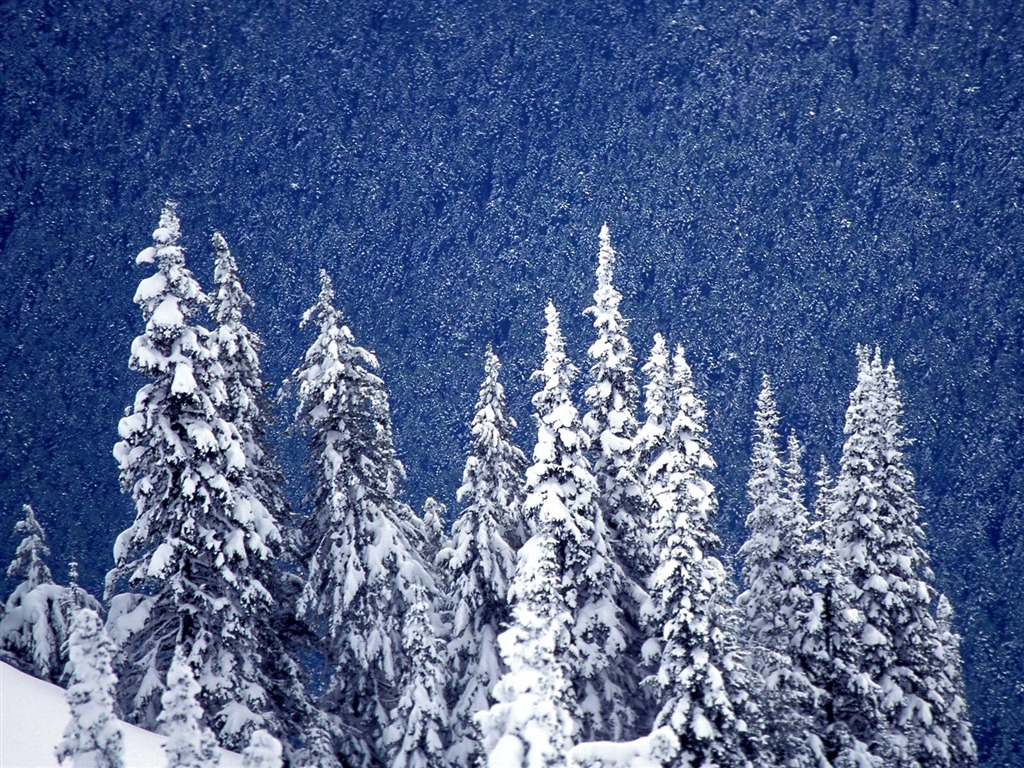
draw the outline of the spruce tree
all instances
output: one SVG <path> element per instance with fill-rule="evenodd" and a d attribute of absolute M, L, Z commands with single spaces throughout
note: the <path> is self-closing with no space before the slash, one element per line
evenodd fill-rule
<path fill-rule="evenodd" d="M 242 762 L 243 768 L 282 768 L 282 744 L 267 731 L 261 729 L 253 732 L 250 737 L 249 743 L 242 754 Z"/>
<path fill-rule="evenodd" d="M 443 579 L 450 585 L 452 629 L 447 651 L 450 661 L 449 688 L 451 735 L 446 761 L 461 768 L 477 765 L 481 757 L 474 714 L 489 708 L 489 694 L 504 671 L 497 636 L 508 626 L 510 617 L 508 590 L 516 571 L 516 553 L 526 529 L 523 519 L 521 480 L 527 459 L 510 440 L 516 422 L 506 413 L 504 390 L 499 380 L 500 362 L 489 345 L 485 355 L 485 371 L 471 428 L 472 441 L 457 496 L 464 509 L 453 524 L 451 546 L 442 551 L 438 560 Z"/>
<path fill-rule="evenodd" d="M 346 732 L 344 744 L 337 745 L 353 764 L 368 765 L 387 754 L 381 739 L 390 714 L 388 705 L 408 665 L 407 654 L 401 631 L 413 588 L 418 585 L 434 595 L 434 582 L 419 553 L 425 540 L 420 519 L 397 496 L 402 469 L 394 454 L 389 408 L 375 355 L 358 345 L 332 303 L 334 294 L 329 277 L 322 271 L 319 301 L 304 314 L 302 325 L 314 324 L 319 334 L 286 385 L 294 390 L 298 403 L 294 424 L 308 437 L 311 511 L 306 521 L 308 578 L 299 602 L 299 613 L 323 634 L 330 678 L 323 704 L 339 719 Z"/>
<path fill-rule="evenodd" d="M 671 371 L 670 358 L 667 344 L 662 334 L 658 333 L 654 337 L 650 354 L 642 369 L 646 377 L 644 409 L 647 418 L 638 433 L 637 440 L 638 461 L 644 472 L 642 479 L 649 497 L 649 469 L 654 459 L 666 446 L 669 432 L 674 416 L 671 400 Z"/>
<path fill-rule="evenodd" d="M 507 670 L 493 690 L 495 704 L 476 715 L 482 737 L 482 748 L 487 768 L 558 768 L 565 765 L 565 757 L 577 728 L 576 715 L 578 708 L 570 677 L 575 658 L 569 628 L 572 620 L 564 592 L 565 570 L 557 549 L 554 517 L 542 506 L 535 532 L 519 551 L 516 574 L 509 593 L 512 610 L 512 625 L 498 637 L 503 660 Z"/>
<path fill-rule="evenodd" d="M 884 368 L 878 350 L 858 349 L 858 381 L 846 413 L 845 442 L 835 489 L 830 495 L 828 529 L 832 538 L 830 561 L 822 574 L 830 599 L 828 639 L 832 724 L 829 745 L 836 764 L 868 759 L 889 766 L 949 766 L 951 757 L 950 735 L 936 716 L 946 703 L 937 690 L 947 687 L 936 659 L 940 630 L 931 612 L 930 571 L 914 493 L 914 478 L 903 459 L 902 408 L 892 364 Z"/>
<path fill-rule="evenodd" d="M 398 703 L 391 714 L 390 723 L 384 734 L 384 741 L 389 746 L 388 765 L 392 768 L 430 768 L 443 764 L 448 731 L 448 713 L 445 696 L 446 660 L 434 623 L 434 606 L 427 593 L 421 586 L 414 586 L 410 592 L 411 604 L 406 615 L 403 633 L 404 644 L 408 651 L 408 665 Z"/>
<path fill-rule="evenodd" d="M 54 583 L 46 559 L 49 555 L 45 534 L 31 506 L 24 505 L 24 519 L 15 524 L 14 533 L 23 537 L 7 570 L 8 578 L 20 580 L 5 603 L 0 626 L 0 658 L 27 673 L 54 683 L 63 683 L 67 658 L 67 643 L 74 613 L 80 606 L 100 611 L 99 603 L 78 586 L 64 587 Z"/>
<path fill-rule="evenodd" d="M 70 683 L 65 694 L 70 711 L 70 721 L 65 729 L 63 739 L 55 749 L 57 761 L 61 763 L 70 758 L 75 768 L 121 768 L 124 764 L 124 734 L 114 712 L 114 688 L 117 681 L 112 669 L 114 648 L 97 613 L 89 608 L 82 608 L 75 615 L 69 640 L 69 666 L 71 674 Z"/>
<path fill-rule="evenodd" d="M 949 756 L 948 765 L 957 768 L 975 768 L 978 764 L 977 748 L 974 741 L 968 712 L 960 652 L 960 636 L 953 630 L 953 611 L 947 596 L 939 595 L 935 611 L 938 630 L 934 651 L 935 665 L 928 679 L 932 692 L 929 697 L 933 717 L 946 736 L 946 743 Z"/>
<path fill-rule="evenodd" d="M 257 616 L 270 612 L 271 599 L 256 567 L 280 538 L 272 516 L 260 499 L 248 469 L 247 446 L 229 416 L 225 370 L 218 359 L 218 346 L 212 333 L 195 322 L 209 301 L 185 265 L 184 251 L 179 244 L 180 226 L 173 204 L 168 203 L 153 236 L 155 245 L 140 252 L 137 263 L 156 266 L 157 272 L 141 282 L 135 296 L 146 323 L 145 332 L 133 341 L 130 367 L 152 380 L 138 391 L 134 405 L 119 424 L 120 441 L 113 452 L 120 465 L 122 490 L 132 495 L 137 510 L 134 523 L 117 537 L 114 553 L 115 567 L 107 576 L 108 597 L 124 584 L 142 594 L 117 595 L 111 605 L 112 634 L 120 644 L 120 704 L 131 720 L 150 728 L 156 723 L 168 665 L 175 652 L 200 670 L 200 699 L 223 744 L 241 748 L 251 730 L 263 724 L 268 697 L 261 671 L 263 650 L 252 630 Z"/>
<path fill-rule="evenodd" d="M 574 653 L 570 679 L 579 704 L 582 737 L 620 739 L 635 727 L 635 714 L 632 707 L 632 668 L 622 657 L 627 646 L 628 628 L 620 600 L 626 578 L 610 547 L 608 530 L 598 504 L 598 490 L 585 453 L 585 442 L 570 391 L 576 370 L 567 359 L 557 311 L 550 303 L 546 311 L 547 326 L 543 367 L 533 375 L 541 384 L 541 389 L 533 398 L 539 432 L 533 455 L 534 462 L 526 474 L 525 516 L 536 525 L 545 515 L 551 519 L 550 534 L 554 537 L 566 598 L 572 616 L 571 631 Z"/>
<path fill-rule="evenodd" d="M 421 518 L 425 538 L 423 552 L 424 559 L 429 566 L 433 567 L 440 551 L 446 547 L 448 543 L 444 528 L 444 522 L 447 511 L 447 506 L 432 497 L 427 497 L 424 502 Z"/>
<path fill-rule="evenodd" d="M 598 490 L 596 501 L 602 517 L 611 553 L 623 574 L 616 599 L 622 610 L 626 646 L 610 660 L 610 668 L 617 670 L 614 683 L 622 689 L 624 698 L 610 719 L 590 734 L 594 738 L 620 739 L 635 734 L 637 722 L 646 715 L 638 694 L 642 673 L 636 661 L 643 638 L 641 612 L 648 599 L 643 585 L 651 569 L 647 503 L 644 494 L 638 456 L 636 413 L 639 395 L 633 376 L 634 357 L 627 334 L 628 322 L 622 317 L 619 307 L 622 297 L 613 282 L 616 253 L 612 246 L 608 226 L 601 228 L 594 302 L 585 312 L 593 317 L 596 339 L 589 349 L 591 382 L 584 395 L 590 408 L 582 420 L 582 428 L 589 441 L 593 472 Z"/>
<path fill-rule="evenodd" d="M 801 448 L 794 434 L 789 437 L 788 460 L 784 466 L 778 454 L 778 426 L 780 419 L 769 380 L 765 374 L 757 405 L 748 496 L 752 508 L 747 520 L 748 537 L 740 550 L 747 590 L 737 598 L 743 621 L 745 639 L 753 650 L 754 666 L 766 683 L 762 703 L 773 726 L 772 746 L 780 764 L 791 766 L 817 765 L 815 753 L 821 742 L 814 729 L 814 692 L 808 672 L 820 639 L 816 634 L 811 578 L 814 564 L 807 510 L 803 499 L 804 481 L 799 461 Z"/>
<path fill-rule="evenodd" d="M 703 404 L 694 389 L 692 374 L 680 347 L 674 356 L 671 389 L 673 418 L 664 448 L 653 458 L 648 473 L 654 508 L 652 526 L 658 565 L 650 581 L 654 617 L 662 626 L 659 670 L 651 682 L 662 704 L 655 725 L 671 727 L 678 737 L 683 751 L 674 765 L 702 768 L 758 765 L 764 759 L 758 708 L 754 702 L 755 684 L 739 652 L 729 579 L 724 566 L 715 555 L 719 545 L 713 526 L 717 511 L 716 491 L 706 475 L 715 467 L 708 450 Z"/>
<path fill-rule="evenodd" d="M 183 653 L 178 649 L 174 653 L 167 675 L 166 686 L 161 697 L 161 710 L 158 720 L 159 731 L 166 737 L 164 746 L 167 757 L 167 768 L 209 768 L 208 756 L 204 756 L 202 727 L 203 711 L 197 700 L 200 689 L 193 672 Z"/>
<path fill-rule="evenodd" d="M 260 503 L 251 505 L 252 524 L 259 533 L 265 547 L 249 559 L 250 577 L 265 588 L 273 603 L 268 611 L 266 600 L 254 601 L 248 616 L 248 631 L 261 650 L 257 672 L 267 697 L 264 725 L 293 741 L 299 736 L 311 714 L 297 662 L 289 645 L 299 631 L 295 617 L 295 598 L 299 587 L 295 573 L 297 523 L 284 494 L 284 478 L 267 445 L 267 431 L 270 421 L 259 354 L 263 347 L 262 339 L 245 322 L 245 314 L 253 309 L 254 303 L 243 287 L 238 265 L 223 235 L 216 231 L 211 239 L 215 257 L 214 280 L 215 289 L 210 299 L 210 314 L 216 326 L 211 341 L 222 370 L 226 398 L 218 410 L 234 426 L 245 455 L 244 475 L 240 480 L 252 488 L 252 496 Z M 242 746 L 241 738 L 231 743 L 236 750 Z"/>

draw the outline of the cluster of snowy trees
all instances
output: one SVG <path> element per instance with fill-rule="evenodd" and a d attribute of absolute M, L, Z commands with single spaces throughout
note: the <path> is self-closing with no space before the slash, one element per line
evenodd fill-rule
<path fill-rule="evenodd" d="M 444 506 L 430 498 L 419 515 L 404 500 L 386 389 L 375 354 L 359 346 L 339 310 L 326 272 L 317 300 L 301 319 L 317 335 L 282 390 L 295 402 L 293 429 L 307 438 L 308 491 L 301 515 L 290 509 L 269 447 L 259 339 L 244 323 L 251 305 L 225 239 L 214 234 L 215 292 L 207 296 L 186 267 L 175 208 L 168 204 L 140 263 L 155 268 L 135 293 L 146 327 L 132 345 L 130 366 L 148 379 L 119 425 L 118 459 L 123 490 L 135 500 L 136 519 L 117 539 L 106 591 L 107 620 L 83 590 L 51 585 L 42 532 L 29 508 L 17 531 L 25 537 L 9 573 L 23 580 L 6 604 L 0 637 L 6 657 L 34 673 L 57 680 L 67 662 L 73 718 L 59 756 L 94 755 L 80 765 L 118 766 L 121 746 L 113 715 L 165 732 L 171 766 L 211 766 L 216 745 L 245 751 L 248 765 L 537 768 L 628 765 L 697 768 L 949 768 L 976 765 L 949 602 L 933 589 L 912 475 L 904 462 L 900 396 L 892 364 L 883 365 L 879 350 L 861 347 L 836 478 L 823 461 L 809 506 L 800 444 L 794 435 L 780 447 L 780 417 L 767 375 L 757 404 L 749 486 L 748 538 L 740 551 L 743 591 L 736 588 L 716 530 L 717 504 L 704 406 L 683 351 L 657 334 L 644 366 L 643 412 L 634 356 L 613 278 L 616 255 L 606 226 L 600 235 L 589 366 L 580 411 L 557 309 L 546 307 L 545 348 L 532 399 L 537 433 L 531 461 L 514 445 L 497 356 L 488 347 L 455 520 L 446 533 Z"/>

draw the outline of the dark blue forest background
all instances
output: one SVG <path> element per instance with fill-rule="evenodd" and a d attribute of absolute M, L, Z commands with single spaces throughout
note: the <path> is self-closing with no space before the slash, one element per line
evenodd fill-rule
<path fill-rule="evenodd" d="M 549 295 L 560 305 L 576 361 L 584 365 L 598 228 L 607 219 L 622 257 L 617 277 L 635 348 L 642 358 L 656 329 L 684 344 L 708 398 L 725 532 L 732 548 L 741 536 L 753 400 L 763 370 L 772 373 L 789 425 L 808 443 L 808 468 L 822 451 L 836 461 L 857 342 L 876 342 L 896 361 L 904 386 L 911 451 L 938 587 L 949 593 L 958 612 L 973 719 L 985 766 L 1017 766 L 1024 747 L 1024 625 L 1021 536 L 1024 489 L 1024 173 L 1024 13 L 1015 2 L 546 2 L 116 2 L 48 3 L 4 0 L 0 6 L 0 559 L 8 563 L 16 542 L 8 535 L 24 501 L 32 502 L 50 534 L 55 574 L 64 581 L 69 557 L 81 561 L 84 585 L 98 592 L 116 534 L 133 519 L 132 503 L 119 494 L 112 451 L 118 419 L 142 380 L 127 370 L 128 345 L 143 326 L 131 296 L 145 271 L 133 266 L 168 198 L 179 201 L 190 267 L 210 286 L 210 232 L 220 228 L 234 249 L 258 306 L 250 321 L 265 338 L 264 368 L 275 386 L 297 363 L 310 339 L 297 322 L 318 291 L 317 270 L 328 268 L 358 339 L 379 353 L 389 387 L 411 503 L 436 494 L 452 512 L 485 343 L 492 341 L 502 357 L 522 443 L 530 448 L 528 375 L 540 361 L 542 306 Z M 300 444 L 293 439 L 280 449 L 301 500 Z"/>

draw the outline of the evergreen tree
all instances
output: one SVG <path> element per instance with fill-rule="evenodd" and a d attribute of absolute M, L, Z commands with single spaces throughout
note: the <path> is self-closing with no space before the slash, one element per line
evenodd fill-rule
<path fill-rule="evenodd" d="M 577 704 L 570 680 L 570 671 L 575 658 L 569 627 L 572 621 L 564 592 L 565 573 L 557 551 L 554 517 L 542 506 L 535 532 L 520 550 L 516 574 L 509 593 L 512 610 L 512 625 L 498 637 L 507 671 L 494 689 L 495 704 L 476 715 L 482 736 L 482 746 L 488 768 L 558 768 L 565 765 L 565 757 L 575 733 Z"/>
<path fill-rule="evenodd" d="M 649 496 L 649 469 L 655 457 L 665 448 L 674 416 L 672 403 L 670 355 L 664 337 L 659 333 L 655 334 L 650 355 L 642 370 L 646 377 L 644 410 L 647 417 L 637 436 L 637 449 L 639 465 L 644 469 L 643 482 Z"/>
<path fill-rule="evenodd" d="M 902 409 L 892 365 L 883 368 L 878 350 L 858 349 L 858 382 L 846 413 L 845 441 L 836 488 L 832 491 L 827 527 L 832 538 L 829 562 L 822 575 L 831 598 L 829 640 L 832 727 L 829 746 L 836 764 L 867 760 L 891 766 L 950 766 L 949 735 L 935 715 L 946 703 L 937 692 L 947 684 L 931 677 L 942 675 L 936 659 L 940 630 L 930 610 L 932 591 L 927 582 L 931 578 L 914 492 L 914 479 L 903 460 Z"/>
<path fill-rule="evenodd" d="M 550 520 L 568 606 L 570 610 L 574 660 L 569 674 L 579 705 L 582 738 L 589 739 L 605 736 L 616 740 L 632 730 L 635 718 L 631 703 L 631 669 L 623 659 L 628 631 L 620 601 L 625 577 L 610 548 L 605 521 L 597 502 L 598 490 L 585 454 L 585 439 L 581 434 L 570 390 L 576 371 L 566 358 L 557 310 L 549 303 L 546 313 L 547 322 L 544 365 L 534 376 L 543 386 L 533 399 L 538 425 L 538 437 L 533 456 L 535 462 L 526 472 L 525 516 L 536 525 L 546 515 Z"/>
<path fill-rule="evenodd" d="M 8 598 L 6 610 L 10 610 L 10 606 L 19 604 L 24 596 L 40 585 L 52 583 L 52 574 L 45 560 L 50 556 L 50 551 L 46 543 L 46 536 L 35 515 L 33 508 L 29 504 L 23 505 L 24 519 L 16 523 L 14 527 L 15 536 L 20 534 L 22 539 L 17 548 L 14 557 L 7 570 L 7 577 L 22 580 Z"/>
<path fill-rule="evenodd" d="M 446 547 L 448 543 L 444 528 L 444 522 L 447 511 L 446 505 L 429 496 L 424 502 L 423 511 L 421 518 L 425 539 L 425 545 L 423 551 L 423 557 L 427 564 L 433 566 L 440 551 Z"/>
<path fill-rule="evenodd" d="M 167 768 L 208 768 L 208 762 L 203 753 L 202 709 L 197 699 L 200 689 L 193 672 L 180 649 L 175 651 L 168 672 L 166 686 L 161 698 L 162 709 L 158 719 L 159 730 L 166 738 L 164 746 L 167 757 Z"/>
<path fill-rule="evenodd" d="M 385 734 L 385 742 L 390 746 L 389 765 L 393 768 L 430 768 L 443 764 L 448 723 L 448 712 L 445 700 L 445 679 L 447 670 L 443 651 L 432 621 L 433 607 L 425 590 L 416 585 L 410 592 L 412 602 L 405 618 L 404 645 L 409 650 L 408 668 L 403 682 L 401 695 Z"/>
<path fill-rule="evenodd" d="M 658 564 L 650 583 L 654 616 L 662 625 L 659 669 L 651 684 L 656 688 L 662 705 L 655 725 L 669 725 L 678 736 L 683 750 L 674 764 L 691 768 L 750 766 L 764 760 L 758 709 L 753 700 L 754 682 L 739 653 L 731 607 L 732 591 L 725 568 L 715 555 L 719 545 L 713 526 L 717 510 L 716 491 L 706 476 L 715 466 L 708 451 L 703 404 L 694 391 L 692 374 L 680 347 L 675 354 L 672 378 L 672 409 L 675 413 L 664 448 L 653 458 L 649 471 L 649 487 L 655 504 L 652 525 Z"/>
<path fill-rule="evenodd" d="M 815 711 L 814 694 L 808 671 L 820 639 L 815 636 L 813 595 L 810 587 L 814 563 L 807 513 L 803 498 L 804 480 L 799 461 L 801 448 L 794 434 L 790 436 L 787 462 L 784 467 L 777 450 L 779 415 L 767 374 L 757 403 L 751 474 L 747 489 L 752 510 L 747 518 L 748 538 L 740 550 L 747 590 L 737 598 L 747 641 L 754 650 L 754 666 L 766 683 L 762 704 L 774 725 L 772 743 L 780 765 L 799 766 L 818 764 L 814 752 L 821 742 L 812 725 Z"/>
<path fill-rule="evenodd" d="M 200 698 L 224 745 L 242 747 L 251 729 L 263 724 L 268 695 L 261 674 L 261 646 L 252 630 L 257 616 L 270 612 L 271 599 L 255 565 L 265 560 L 280 537 L 272 515 L 260 500 L 248 468 L 247 446 L 228 417 L 226 377 L 212 333 L 193 322 L 209 301 L 185 265 L 178 220 L 173 204 L 166 204 L 154 236 L 155 245 L 139 253 L 138 264 L 156 264 L 157 272 L 141 282 L 135 296 L 147 325 L 144 333 L 133 341 L 130 368 L 152 379 L 138 391 L 135 404 L 119 424 L 120 441 L 115 447 L 123 491 L 132 495 L 136 506 L 136 521 L 116 538 L 115 567 L 107 576 L 108 596 L 125 582 L 143 595 L 119 595 L 111 605 L 112 634 L 120 644 L 121 707 L 133 721 L 151 727 L 156 721 L 167 665 L 176 652 L 200 670 Z M 117 626 L 130 616 L 142 626 Z"/>
<path fill-rule="evenodd" d="M 266 546 L 248 561 L 251 578 L 264 587 L 274 603 L 268 611 L 265 599 L 249 607 L 248 630 L 260 649 L 258 676 L 267 697 L 264 724 L 294 740 L 303 729 L 311 714 L 297 663 L 288 644 L 302 631 L 297 627 L 295 599 L 300 588 L 292 566 L 297 558 L 297 529 L 294 516 L 284 496 L 284 478 L 265 442 L 269 424 L 264 383 L 259 355 L 264 343 L 245 323 L 245 315 L 255 304 L 244 289 L 236 260 L 223 236 L 216 231 L 212 238 L 215 260 L 214 279 L 215 289 L 210 299 L 210 314 L 216 325 L 211 341 L 221 367 L 226 396 L 218 411 L 234 425 L 245 455 L 244 482 L 252 487 L 252 496 L 260 502 L 251 506 L 252 523 Z M 242 740 L 234 738 L 232 746 L 240 749 Z"/>
<path fill-rule="evenodd" d="M 55 750 L 57 761 L 61 763 L 70 758 L 75 768 L 123 768 L 124 736 L 114 712 L 114 687 L 117 681 L 112 669 L 114 648 L 97 613 L 89 608 L 84 608 L 75 613 L 69 643 L 70 684 L 65 694 L 70 711 L 71 718 L 64 732 L 64 737 Z"/>
<path fill-rule="evenodd" d="M 643 585 L 652 568 L 648 527 L 648 514 L 638 459 L 636 412 L 639 396 L 633 377 L 634 356 L 626 333 L 628 322 L 620 314 L 621 295 L 613 283 L 616 254 L 612 246 L 608 226 L 601 228 L 594 304 L 585 311 L 593 317 L 596 339 L 589 349 L 591 383 L 584 394 L 589 408 L 581 423 L 589 442 L 594 476 L 598 490 L 596 501 L 606 529 L 612 557 L 616 560 L 623 574 L 616 598 L 623 611 L 622 627 L 627 645 L 609 660 L 610 668 L 617 670 L 615 685 L 623 689 L 624 698 L 611 718 L 589 735 L 599 738 L 619 739 L 635 732 L 637 722 L 646 714 L 641 706 L 637 709 L 639 684 L 643 676 L 636 662 L 642 637 L 642 610 L 648 599 Z"/>
<path fill-rule="evenodd" d="M 960 653 L 960 638 L 953 629 L 953 610 L 947 597 L 940 594 L 936 606 L 936 619 L 939 632 L 935 645 L 936 666 L 928 680 L 933 692 L 930 697 L 937 726 L 944 732 L 949 756 L 948 765 L 958 768 L 975 768 L 978 764 L 978 758 L 968 713 Z"/>
<path fill-rule="evenodd" d="M 333 305 L 333 290 L 326 272 L 321 273 L 322 288 L 317 303 L 303 315 L 303 325 L 314 324 L 320 332 L 287 383 L 297 394 L 296 426 L 308 435 L 311 511 L 304 528 L 309 546 L 308 579 L 299 602 L 300 615 L 319 628 L 326 640 L 326 654 L 331 676 L 323 704 L 340 719 L 347 736 L 342 748 L 353 763 L 367 765 L 387 753 L 380 741 L 390 713 L 388 704 L 409 663 L 401 631 L 415 585 L 434 595 L 434 582 L 420 555 L 424 540 L 421 520 L 396 496 L 402 469 L 394 455 L 389 408 L 382 380 L 375 374 L 378 364 L 374 354 L 356 345 L 352 334 Z"/>
<path fill-rule="evenodd" d="M 49 555 L 45 534 L 30 505 L 23 505 L 25 518 L 14 525 L 14 533 L 23 537 L 6 572 L 9 578 L 21 579 L 5 603 L 0 626 L 0 658 L 27 673 L 54 683 L 63 683 L 67 658 L 67 643 L 75 610 L 83 606 L 100 611 L 100 604 L 77 585 L 67 588 L 54 583 L 46 559 Z"/>
<path fill-rule="evenodd" d="M 282 768 L 282 744 L 267 731 L 261 729 L 253 732 L 250 737 L 249 743 L 242 754 L 242 762 L 243 768 Z"/>
<path fill-rule="evenodd" d="M 443 578 L 451 585 L 452 628 L 447 650 L 450 661 L 451 740 L 445 760 L 459 768 L 468 768 L 479 763 L 478 733 L 472 717 L 489 706 L 488 696 L 504 670 L 497 637 L 509 624 L 508 590 L 515 573 L 516 553 L 525 531 L 522 513 L 521 477 L 525 468 L 525 455 L 510 442 L 515 421 L 506 414 L 504 390 L 499 381 L 500 361 L 489 346 L 485 356 L 485 371 L 471 428 L 472 439 L 458 498 L 464 509 L 452 526 L 452 544 L 440 553 L 439 563 Z"/>

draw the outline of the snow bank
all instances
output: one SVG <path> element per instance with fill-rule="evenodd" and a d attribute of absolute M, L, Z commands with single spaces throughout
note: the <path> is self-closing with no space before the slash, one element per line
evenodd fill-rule
<path fill-rule="evenodd" d="M 54 749 L 61 739 L 69 717 L 63 689 L 25 674 L 0 661 L 0 768 L 57 768 Z M 125 736 L 125 768 L 163 768 L 166 762 L 162 747 L 163 737 L 130 725 L 122 724 Z M 220 765 L 224 768 L 241 768 L 241 757 L 233 753 L 222 752 Z"/>

